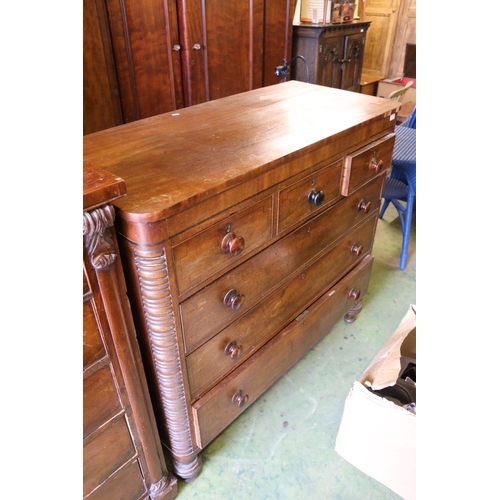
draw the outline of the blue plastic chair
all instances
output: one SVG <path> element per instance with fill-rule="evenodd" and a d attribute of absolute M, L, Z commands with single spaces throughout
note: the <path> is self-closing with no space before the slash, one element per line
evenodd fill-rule
<path fill-rule="evenodd" d="M 413 111 L 401 125 L 396 127 L 396 139 L 392 161 L 392 167 L 390 175 L 387 177 L 382 197 L 384 201 L 378 217 L 382 218 L 389 204 L 392 203 L 397 210 L 401 224 L 403 237 L 402 238 L 402 249 L 400 257 L 400 269 L 405 270 L 407 261 L 413 210 L 416 200 L 416 106 Z M 411 132 L 407 129 L 415 130 Z"/>

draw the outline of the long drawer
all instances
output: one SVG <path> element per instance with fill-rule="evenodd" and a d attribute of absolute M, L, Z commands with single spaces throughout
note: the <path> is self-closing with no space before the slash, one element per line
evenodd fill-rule
<path fill-rule="evenodd" d="M 224 327 L 239 318 L 257 303 L 265 295 L 270 293 L 277 287 L 292 273 L 314 259 L 356 224 L 369 217 L 373 213 L 378 211 L 383 179 L 379 177 L 372 182 L 366 185 L 351 197 L 342 200 L 259 254 L 231 271 L 182 303 L 180 307 L 182 320 L 185 349 L 189 353 L 211 338 Z M 233 290 L 233 302 L 226 297 Z"/>
<path fill-rule="evenodd" d="M 369 219 L 365 221 L 338 242 L 328 253 L 298 274 L 284 286 L 278 289 L 237 321 L 230 325 L 187 357 L 187 366 L 191 395 L 194 399 L 255 352 L 264 342 L 268 340 L 287 323 L 292 320 L 297 310 L 305 308 L 324 292 L 328 287 L 359 262 L 372 248 L 377 215 L 373 214 Z"/>
<path fill-rule="evenodd" d="M 279 378 L 331 329 L 338 320 L 363 297 L 367 290 L 373 261 L 373 257 L 369 255 L 350 273 L 306 310 L 250 358 L 192 406 L 197 433 L 196 438 L 198 447 L 203 448 Z"/>

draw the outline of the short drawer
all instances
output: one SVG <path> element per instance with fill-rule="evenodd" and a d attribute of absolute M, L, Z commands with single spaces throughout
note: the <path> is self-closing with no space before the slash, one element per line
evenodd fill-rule
<path fill-rule="evenodd" d="M 99 328 L 92 305 L 92 300 L 88 299 L 83 302 L 83 368 L 84 370 L 100 359 L 107 355 L 101 338 Z"/>
<path fill-rule="evenodd" d="M 117 392 L 109 363 L 85 379 L 83 383 L 83 437 L 85 437 L 123 410 Z"/>
<path fill-rule="evenodd" d="M 214 225 L 173 247 L 173 253 L 179 295 L 227 266 L 237 263 L 241 258 L 267 241 L 272 238 L 272 198 L 270 197 L 244 210 L 219 221 Z"/>
<path fill-rule="evenodd" d="M 391 133 L 381 139 L 376 141 L 361 149 L 345 157 L 342 178 L 341 195 L 347 196 L 364 184 L 382 172 L 387 170 L 390 166 L 392 158 L 392 154 L 395 141 L 395 134 Z"/>
<path fill-rule="evenodd" d="M 278 233 L 298 222 L 305 219 L 322 208 L 326 205 L 340 198 L 340 189 L 341 173 L 343 162 L 340 160 L 307 177 L 280 191 L 278 198 Z"/>
<path fill-rule="evenodd" d="M 127 500 L 137 500 L 141 498 L 149 499 L 149 496 L 145 497 L 146 489 L 142 475 L 140 465 L 136 459 L 120 469 L 89 495 L 85 500 L 110 500 L 114 499 Z"/>
<path fill-rule="evenodd" d="M 107 428 L 94 439 L 84 445 L 83 452 L 83 491 L 84 497 L 109 477 L 114 472 L 123 465 L 135 455 L 135 450 L 129 433 L 127 424 L 124 416 Z"/>
<path fill-rule="evenodd" d="M 300 315 L 256 353 L 192 406 L 195 423 L 197 427 L 197 443 L 200 448 L 204 448 L 210 442 L 243 411 L 262 394 L 326 334 L 331 330 L 332 326 L 350 309 L 356 304 L 367 291 L 373 258 L 368 255 L 356 268 Z"/>
<path fill-rule="evenodd" d="M 292 274 L 312 260 L 350 230 L 353 226 L 369 217 L 379 209 L 383 177 L 379 178 L 365 186 L 352 196 L 342 200 L 246 262 L 237 267 L 185 301 L 180 305 L 186 352 L 190 352 L 212 337 L 229 323 L 235 321 Z M 234 309 L 231 302 L 223 299 L 234 289 Z"/>
<path fill-rule="evenodd" d="M 371 249 L 377 218 L 374 213 L 371 217 L 339 241 L 329 252 L 299 274 L 284 286 L 278 289 L 237 321 L 229 326 L 194 352 L 187 356 L 187 369 L 191 393 L 193 400 L 245 360 L 282 327 L 292 320 L 297 310 L 305 308 L 331 286 L 339 278 L 358 263 Z"/>

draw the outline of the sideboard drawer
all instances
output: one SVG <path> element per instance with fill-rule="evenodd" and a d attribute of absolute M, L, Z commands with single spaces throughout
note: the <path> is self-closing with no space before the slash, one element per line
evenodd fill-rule
<path fill-rule="evenodd" d="M 395 134 L 391 133 L 379 140 L 373 142 L 367 146 L 345 157 L 342 179 L 341 195 L 347 196 L 359 187 L 390 167 L 395 139 Z"/>
<path fill-rule="evenodd" d="M 178 289 L 180 294 L 229 265 L 236 264 L 240 258 L 263 244 L 272 237 L 272 197 L 269 197 L 246 209 L 223 219 L 201 232 L 173 247 L 173 251 Z"/>
<path fill-rule="evenodd" d="M 367 256 L 356 268 L 326 293 L 308 309 L 304 311 L 284 329 L 244 363 L 193 405 L 193 413 L 197 429 L 198 446 L 203 448 L 243 411 L 262 394 L 332 328 L 332 322 L 337 322 L 367 291 L 373 260 L 373 256 Z M 357 294 L 357 299 L 350 298 L 352 289 Z"/>
<path fill-rule="evenodd" d="M 341 171 L 343 162 L 340 160 L 304 178 L 279 192 L 278 213 L 278 233 L 324 208 L 324 206 L 340 198 L 340 189 Z"/>
<path fill-rule="evenodd" d="M 193 399 L 199 396 L 221 378 L 243 362 L 281 328 L 293 319 L 295 310 L 305 308 L 325 291 L 331 283 L 338 279 L 362 259 L 372 247 L 377 215 L 373 216 L 357 227 L 341 240 L 324 256 L 298 274 L 283 287 L 278 289 L 237 321 L 233 323 L 209 341 L 187 356 L 187 368 L 191 393 Z M 261 323 L 265 321 L 266 329 L 261 328 Z"/>

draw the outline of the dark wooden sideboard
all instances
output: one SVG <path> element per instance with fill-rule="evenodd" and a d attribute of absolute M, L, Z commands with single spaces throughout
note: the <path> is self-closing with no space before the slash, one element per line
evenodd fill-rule
<path fill-rule="evenodd" d="M 355 21 L 348 23 L 330 24 L 325 26 L 308 23 L 300 23 L 293 26 L 293 36 L 292 53 L 293 57 L 301 55 L 305 60 L 309 71 L 309 83 L 317 84 L 356 92 L 360 92 L 361 77 L 367 31 L 370 26 L 370 22 Z M 306 82 L 306 67 L 302 60 L 297 59 L 292 68 L 292 79 Z"/>
<path fill-rule="evenodd" d="M 340 320 L 353 321 L 361 309 L 361 300 L 368 288 L 373 258 L 371 254 L 383 184 L 393 151 L 396 102 L 294 80 L 145 119 L 84 137 L 84 164 L 105 169 L 126 180 L 128 196 L 114 200 L 117 230 L 130 297 L 162 441 L 171 453 L 176 474 L 188 481 L 195 479 L 201 465 L 200 451 L 278 379 Z"/>
<path fill-rule="evenodd" d="M 167 469 L 155 420 L 125 287 L 125 283 L 114 231 L 114 209 L 111 202 L 125 195 L 125 182 L 108 172 L 92 169 L 84 169 L 83 178 L 83 468 L 83 498 L 87 500 L 171 500 L 177 494 L 177 480 Z"/>

